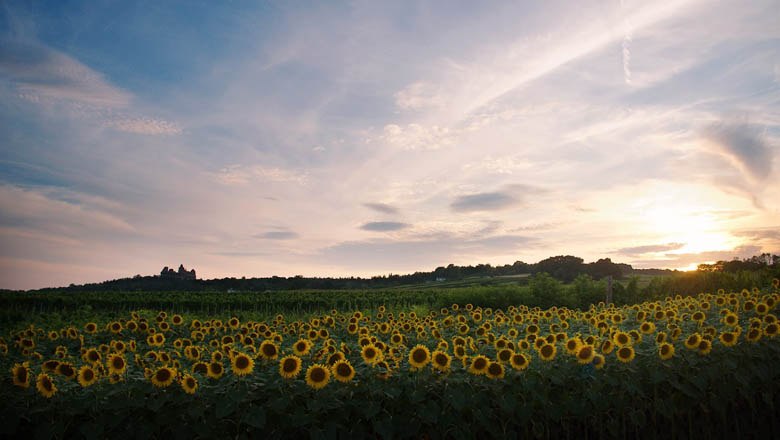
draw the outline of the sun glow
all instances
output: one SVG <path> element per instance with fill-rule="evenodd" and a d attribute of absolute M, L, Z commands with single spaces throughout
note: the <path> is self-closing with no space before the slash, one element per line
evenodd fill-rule
<path fill-rule="evenodd" d="M 670 250 L 668 254 L 687 254 L 730 249 L 739 244 L 738 240 L 718 228 L 717 219 L 714 215 L 701 211 L 685 210 L 678 206 L 662 207 L 658 206 L 651 209 L 646 215 L 646 221 L 650 228 L 666 243 L 679 243 L 683 245 L 678 249 Z"/>

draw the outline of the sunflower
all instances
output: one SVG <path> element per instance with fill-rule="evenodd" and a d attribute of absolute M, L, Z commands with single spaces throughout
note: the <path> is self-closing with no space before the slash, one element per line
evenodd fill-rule
<path fill-rule="evenodd" d="M 263 359 L 270 360 L 274 360 L 278 358 L 279 353 L 279 349 L 277 345 L 274 341 L 266 339 L 262 342 L 259 349 L 260 355 Z"/>
<path fill-rule="evenodd" d="M 579 364 L 587 364 L 592 362 L 594 358 L 596 353 L 593 345 L 581 345 L 576 353 L 576 357 Z"/>
<path fill-rule="evenodd" d="M 64 376 L 69 379 L 72 379 L 76 377 L 77 372 L 72 364 L 65 362 L 61 362 L 57 367 L 56 372 Z"/>
<path fill-rule="evenodd" d="M 212 361 L 208 366 L 207 376 L 213 379 L 218 379 L 222 377 L 224 373 L 224 367 L 221 361 Z"/>
<path fill-rule="evenodd" d="M 48 360 L 42 363 L 41 367 L 42 367 L 43 372 L 56 372 L 56 369 L 60 362 L 61 361 L 59 361 L 55 359 L 51 359 L 53 360 Z"/>
<path fill-rule="evenodd" d="M 409 364 L 416 369 L 422 369 L 430 362 L 431 358 L 430 352 L 428 348 L 423 345 L 418 344 L 409 351 L 408 358 Z"/>
<path fill-rule="evenodd" d="M 193 373 L 197 373 L 203 375 L 208 375 L 209 369 L 209 364 L 205 363 L 206 362 L 198 361 L 200 362 L 195 362 L 192 367 L 192 371 Z"/>
<path fill-rule="evenodd" d="M 494 379 L 500 379 L 504 378 L 505 372 L 504 366 L 499 362 L 493 362 L 495 361 L 489 363 L 485 373 L 489 378 Z"/>
<path fill-rule="evenodd" d="M 279 362 L 279 373 L 283 378 L 288 379 L 292 379 L 298 376 L 301 370 L 302 366 L 302 362 L 300 358 L 294 355 L 289 355 L 282 358 Z"/>
<path fill-rule="evenodd" d="M 252 373 L 254 369 L 254 360 L 245 354 L 243 353 L 239 353 L 231 359 L 231 366 L 233 373 L 237 376 L 245 376 Z"/>
<path fill-rule="evenodd" d="M 305 378 L 307 385 L 315 389 L 320 389 L 324 387 L 328 384 L 330 377 L 330 370 L 325 366 L 321 364 L 313 364 L 308 367 L 306 374 L 306 378 Z"/>
<path fill-rule="evenodd" d="M 684 343 L 685 347 L 691 350 L 694 350 L 698 348 L 699 343 L 701 340 L 701 336 L 697 333 L 693 333 L 687 337 Z"/>
<path fill-rule="evenodd" d="M 195 346 L 192 345 L 188 346 L 183 350 L 186 358 L 192 361 L 197 361 L 201 356 L 201 352 L 199 348 Z"/>
<path fill-rule="evenodd" d="M 651 334 L 655 332 L 656 328 L 655 324 L 654 323 L 649 321 L 644 321 L 640 326 L 640 327 L 639 331 L 644 334 Z"/>
<path fill-rule="evenodd" d="M 438 371 L 443 372 L 449 371 L 451 364 L 451 357 L 444 351 L 440 350 L 436 350 L 431 354 L 432 368 Z"/>
<path fill-rule="evenodd" d="M 193 395 L 195 393 L 198 387 L 198 382 L 196 378 L 186 373 L 181 379 L 180 384 L 185 393 Z M 174 317 L 174 318 L 179 315 L 175 315 Z"/>
<path fill-rule="evenodd" d="M 486 374 L 490 361 L 488 358 L 482 355 L 478 355 L 473 357 L 468 368 L 468 372 L 475 375 L 482 375 Z"/>
<path fill-rule="evenodd" d="M 295 355 L 300 356 L 304 356 L 308 354 L 313 344 L 308 339 L 302 338 L 297 341 L 293 346 L 293 351 Z"/>
<path fill-rule="evenodd" d="M 369 365 L 374 365 L 384 359 L 383 353 L 374 345 L 372 344 L 368 344 L 363 346 L 361 350 L 361 356 L 364 362 Z"/>
<path fill-rule="evenodd" d="M 579 338 L 580 337 L 572 337 L 566 341 L 565 347 L 567 352 L 570 354 L 574 354 L 577 353 L 582 343 Z"/>
<path fill-rule="evenodd" d="M 777 322 L 774 322 L 767 324 L 764 329 L 764 335 L 768 337 L 773 338 L 778 335 L 778 332 L 780 329 Z"/>
<path fill-rule="evenodd" d="M 667 360 L 673 357 L 675 352 L 675 348 L 673 344 L 667 342 L 663 342 L 658 346 L 658 351 L 659 357 L 663 360 Z"/>
<path fill-rule="evenodd" d="M 626 333 L 621 331 L 617 331 L 613 336 L 613 341 L 616 346 L 620 347 L 624 347 L 629 345 L 632 343 L 632 339 L 630 335 Z"/>
<path fill-rule="evenodd" d="M 601 369 L 604 367 L 605 363 L 605 357 L 601 354 L 596 354 L 593 359 L 592 363 L 595 367 L 597 369 Z"/>
<path fill-rule="evenodd" d="M 120 333 L 122 329 L 122 324 L 119 322 L 115 321 L 108 324 L 108 330 L 113 333 L 116 334 Z"/>
<path fill-rule="evenodd" d="M 98 328 L 97 324 L 93 322 L 88 322 L 84 327 L 86 333 L 90 334 L 94 334 L 96 333 Z"/>
<path fill-rule="evenodd" d="M 344 383 L 351 381 L 354 377 L 356 373 L 354 367 L 346 360 L 340 360 L 331 366 L 331 371 L 334 378 L 338 381 Z"/>
<path fill-rule="evenodd" d="M 345 360 L 347 358 L 346 357 L 343 352 L 339 351 L 337 351 L 327 356 L 326 363 L 331 366 L 335 364 L 337 362 L 341 360 Z"/>
<path fill-rule="evenodd" d="M 28 388 L 30 385 L 30 375 L 29 364 L 26 362 L 20 364 L 16 363 L 12 369 L 13 384 L 20 387 L 24 388 Z"/>
<path fill-rule="evenodd" d="M 162 388 L 166 387 L 172 384 L 176 377 L 176 371 L 168 367 L 161 367 L 152 374 L 151 379 L 152 382 L 155 387 Z"/>
<path fill-rule="evenodd" d="M 557 348 L 554 344 L 545 343 L 537 350 L 542 360 L 547 361 L 552 361 L 555 357 L 557 352 Z"/>
<path fill-rule="evenodd" d="M 108 368 L 110 374 L 118 374 L 120 375 L 125 373 L 127 366 L 125 358 L 121 355 L 116 353 L 109 355 L 107 363 Z"/>
<path fill-rule="evenodd" d="M 57 392 L 57 388 L 49 375 L 45 373 L 41 373 L 37 376 L 36 383 L 36 388 L 40 394 L 46 398 L 50 398 Z"/>
<path fill-rule="evenodd" d="M 724 332 L 719 335 L 719 340 L 724 346 L 729 347 L 736 345 L 739 337 L 738 333 L 732 332 Z"/>
<path fill-rule="evenodd" d="M 530 362 L 528 356 L 522 353 L 514 353 L 510 358 L 510 364 L 513 369 L 520 371 L 525 370 L 529 366 Z"/>
<path fill-rule="evenodd" d="M 504 348 L 500 350 L 499 349 L 496 356 L 498 361 L 502 362 L 503 363 L 507 363 L 510 361 L 511 357 L 514 353 L 513 349 L 508 348 Z"/>
<path fill-rule="evenodd" d="M 707 355 L 711 352 L 712 348 L 712 343 L 710 340 L 706 339 L 702 339 L 699 343 L 698 347 L 697 347 L 699 355 Z"/>
<path fill-rule="evenodd" d="M 733 313 L 727 312 L 727 313 L 723 318 L 723 322 L 727 325 L 731 327 L 738 325 L 739 319 L 737 315 Z"/>
<path fill-rule="evenodd" d="M 79 370 L 77 376 L 77 380 L 79 384 L 83 387 L 87 387 L 94 384 L 98 381 L 98 375 L 91 365 L 83 365 Z"/>
<path fill-rule="evenodd" d="M 616 353 L 617 357 L 620 362 L 629 363 L 634 359 L 635 355 L 634 349 L 630 346 L 625 346 L 618 349 Z"/>

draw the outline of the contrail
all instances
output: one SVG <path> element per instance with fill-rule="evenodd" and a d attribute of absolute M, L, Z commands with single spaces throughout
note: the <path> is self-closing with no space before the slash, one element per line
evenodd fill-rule
<path fill-rule="evenodd" d="M 624 16 L 623 23 L 624 37 L 622 43 L 623 70 L 624 74 L 624 79 L 626 84 L 631 84 L 631 76 L 630 61 L 631 57 L 630 48 L 630 44 L 632 40 L 632 26 L 624 11 L 625 7 L 624 0 L 620 0 L 620 5 Z"/>

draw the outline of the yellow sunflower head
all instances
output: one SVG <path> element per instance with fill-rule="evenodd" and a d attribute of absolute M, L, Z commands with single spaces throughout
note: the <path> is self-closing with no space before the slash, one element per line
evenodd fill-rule
<path fill-rule="evenodd" d="M 302 363 L 301 359 L 294 355 L 289 355 L 281 359 L 279 363 L 279 373 L 283 378 L 288 379 L 292 379 L 298 376 L 300 372 L 302 367 Z"/>
<path fill-rule="evenodd" d="M 192 395 L 197 391 L 198 386 L 198 382 L 196 378 L 189 374 L 185 374 L 181 379 L 180 384 L 185 393 Z M 179 315 L 175 315 L 174 317 L 174 318 Z"/>
<path fill-rule="evenodd" d="M 477 355 L 472 358 L 468 370 L 468 372 L 475 375 L 482 375 L 486 374 L 487 369 L 491 361 L 486 357 L 482 355 Z"/>
<path fill-rule="evenodd" d="M 28 388 L 30 385 L 30 371 L 29 366 L 27 362 L 23 363 L 18 363 L 13 366 L 12 371 L 13 384 L 20 387 L 24 388 Z"/>
<path fill-rule="evenodd" d="M 239 353 L 231 359 L 231 365 L 233 373 L 237 376 L 245 376 L 251 374 L 254 369 L 254 359 L 243 353 Z"/>
<path fill-rule="evenodd" d="M 325 365 L 319 364 L 313 364 L 308 367 L 306 373 L 306 384 L 315 389 L 320 389 L 326 386 L 330 379 L 330 371 Z"/>
<path fill-rule="evenodd" d="M 340 360 L 332 365 L 331 370 L 334 378 L 338 381 L 344 383 L 351 381 L 354 377 L 356 373 L 354 367 L 346 360 Z"/>
<path fill-rule="evenodd" d="M 409 351 L 408 360 L 411 366 L 417 369 L 421 369 L 429 363 L 431 358 L 429 349 L 423 345 L 418 344 Z"/>
<path fill-rule="evenodd" d="M 161 367 L 154 371 L 151 377 L 151 381 L 155 387 L 162 388 L 170 386 L 176 378 L 176 371 L 168 367 Z"/>
<path fill-rule="evenodd" d="M 625 346 L 620 348 L 616 351 L 616 355 L 619 361 L 625 363 L 629 363 L 633 360 L 635 356 L 635 352 L 632 346 Z"/>
<path fill-rule="evenodd" d="M 36 388 L 41 395 L 46 398 L 50 398 L 57 392 L 57 388 L 54 383 L 52 379 L 48 374 L 44 373 L 40 373 L 37 377 L 36 382 Z"/>
<path fill-rule="evenodd" d="M 83 387 L 87 387 L 92 385 L 98 381 L 98 373 L 89 365 L 84 365 L 78 370 L 77 380 L 79 384 Z"/>

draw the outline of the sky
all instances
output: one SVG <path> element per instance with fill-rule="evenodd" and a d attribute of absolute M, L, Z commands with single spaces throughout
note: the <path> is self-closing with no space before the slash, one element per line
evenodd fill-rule
<path fill-rule="evenodd" d="M 448 265 L 532 263 L 553 255 L 575 255 L 591 262 L 603 257 L 638 267 L 690 269 L 695 264 L 780 251 L 780 8 L 778 0 L 732 1 L 674 0 L 306 2 L 268 1 L 71 1 L 10 1 L 0 2 L 0 288 L 28 289 L 159 273 L 163 266 L 195 268 L 200 278 L 279 276 L 366 276 L 413 272 Z"/>

